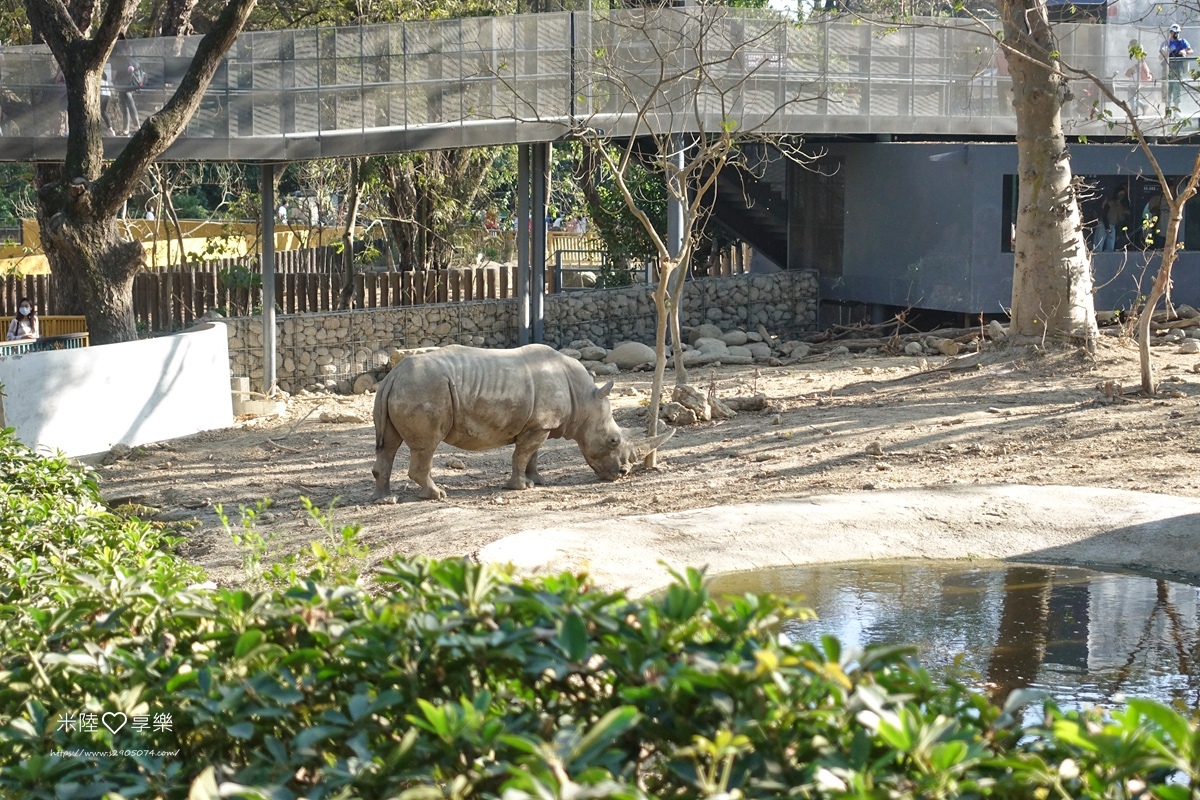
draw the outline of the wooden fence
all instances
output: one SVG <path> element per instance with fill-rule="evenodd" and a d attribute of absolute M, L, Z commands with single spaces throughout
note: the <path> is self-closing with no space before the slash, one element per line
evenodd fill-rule
<path fill-rule="evenodd" d="M 144 271 L 135 276 L 133 290 L 134 315 L 139 326 L 150 332 L 161 333 L 185 328 L 212 308 L 227 316 L 238 316 L 259 312 L 262 300 L 261 275 L 252 258 L 211 260 L 193 269 Z M 356 275 L 351 299 L 355 308 L 375 308 L 515 297 L 516 291 L 516 266 L 490 264 L 441 270 L 366 272 Z M 338 257 L 332 248 L 277 252 L 275 284 L 275 304 L 280 313 L 293 314 L 336 310 L 343 287 Z M 32 298 L 39 315 L 61 315 L 67 311 L 57 300 L 50 275 L 8 275 L 0 278 L 0 319 L 14 316 L 20 297 Z M 736 274 L 744 270 L 744 262 L 731 254 L 710 276 Z M 220 278 L 223 271 L 235 267 L 244 268 L 239 280 Z M 546 292 L 557 292 L 555 271 L 548 267 Z"/>

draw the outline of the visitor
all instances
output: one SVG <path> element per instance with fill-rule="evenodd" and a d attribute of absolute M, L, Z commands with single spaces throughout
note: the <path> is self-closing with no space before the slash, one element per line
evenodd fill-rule
<path fill-rule="evenodd" d="M 1125 71 L 1125 76 L 1132 79 L 1132 84 L 1129 90 L 1129 98 L 1128 102 L 1131 112 L 1136 116 L 1140 116 L 1145 110 L 1146 104 L 1143 98 L 1143 87 L 1154 82 L 1153 74 L 1146 60 L 1146 55 L 1138 40 L 1131 39 L 1128 46 L 1129 56 L 1134 63 Z"/>
<path fill-rule="evenodd" d="M 288 212 L 286 202 L 280 201 L 276 212 L 279 223 L 285 225 L 287 224 Z"/>
<path fill-rule="evenodd" d="M 109 109 L 113 88 L 112 79 L 111 64 L 105 64 L 102 72 L 100 106 L 101 118 L 104 135 L 111 136 L 115 136 L 115 129 L 109 114 Z"/>
<path fill-rule="evenodd" d="M 155 221 L 156 217 L 154 204 L 155 203 L 151 202 L 147 204 L 144 216 L 144 219 L 148 221 Z"/>
<path fill-rule="evenodd" d="M 1182 37 L 1181 27 L 1177 24 L 1172 24 L 1169 29 L 1168 39 L 1160 48 L 1160 52 L 1163 56 L 1167 65 L 1167 103 L 1168 109 L 1174 108 L 1178 109 L 1181 100 L 1182 80 L 1190 74 L 1187 67 L 1188 57 L 1194 53 L 1186 39 Z"/>
<path fill-rule="evenodd" d="M 11 321 L 8 327 L 7 336 L 7 341 L 37 340 L 40 335 L 38 321 L 32 302 L 29 298 L 21 298 L 18 304 L 18 313 Z"/>
<path fill-rule="evenodd" d="M 1127 187 L 1119 186 L 1110 197 L 1106 199 L 1102 205 L 1095 233 L 1094 250 L 1098 252 L 1111 252 L 1115 250 L 1116 236 L 1118 231 L 1125 228 L 1131 211 Z"/>
<path fill-rule="evenodd" d="M 123 32 L 118 34 L 118 39 L 113 51 L 113 59 L 115 82 L 115 88 L 118 94 L 120 117 L 122 124 L 121 135 L 129 135 L 141 126 L 134 94 L 140 89 L 140 65 L 130 53 L 129 46 Z"/>

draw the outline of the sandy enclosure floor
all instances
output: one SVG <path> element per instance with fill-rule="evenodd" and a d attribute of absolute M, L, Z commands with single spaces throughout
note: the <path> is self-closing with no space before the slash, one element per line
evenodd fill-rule
<path fill-rule="evenodd" d="M 1033 349 L 1004 349 L 987 353 L 982 367 L 951 369 L 953 359 L 820 354 L 792 366 L 701 368 L 690 373 L 692 385 L 726 396 L 764 392 L 770 401 L 766 411 L 741 413 L 731 420 L 682 428 L 660 453 L 660 466 L 611 484 L 597 481 L 572 442 L 548 441 L 538 463 L 549 485 L 525 491 L 504 490 L 512 449 L 465 453 L 443 444 L 435 458 L 435 478 L 450 496 L 441 503 L 417 500 L 415 485 L 407 479 L 407 448 L 400 448 L 393 484 L 397 505 L 371 504 L 374 435 L 371 407 L 375 395 L 295 397 L 281 417 L 241 420 L 236 427 L 136 449 L 123 461 L 98 467 L 103 492 L 111 502 L 147 505 L 152 518 L 176 525 L 187 536 L 182 554 L 208 569 L 217 582 L 232 584 L 242 580 L 242 554 L 219 521 L 217 504 L 236 519 L 236 509 L 270 497 L 276 502 L 257 525 L 276 553 L 296 551 L 320 532 L 299 504 L 302 495 L 322 507 L 334 506 L 334 522 L 359 524 L 373 560 L 399 553 L 447 557 L 474 553 L 487 544 L 525 529 L 584 523 L 594 526 L 595 541 L 620 551 L 623 516 L 853 492 L 978 484 L 1038 484 L 1126 489 L 1191 498 L 1200 497 L 1195 429 L 1200 401 L 1200 356 L 1178 354 L 1176 346 L 1155 347 L 1154 358 L 1163 390 L 1157 398 L 1106 397 L 1104 385 L 1138 386 L 1137 350 L 1131 341 L 1105 336 L 1094 359 L 1078 352 L 1040 353 Z M 650 373 L 621 373 L 612 399 L 617 422 L 628 428 L 644 427 Z"/>

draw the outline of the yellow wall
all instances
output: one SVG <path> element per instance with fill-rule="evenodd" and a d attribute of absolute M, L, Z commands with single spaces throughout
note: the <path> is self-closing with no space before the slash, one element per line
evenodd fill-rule
<path fill-rule="evenodd" d="M 252 222 L 216 222 L 205 220 L 180 220 L 184 252 L 208 259 L 240 256 L 257 251 L 258 225 Z M 128 239 L 142 241 L 146 249 L 147 268 L 179 264 L 179 241 L 173 225 L 164 221 L 123 220 L 118 222 Z M 24 245 L 0 245 L 0 273 L 49 274 L 49 267 L 41 248 L 39 229 L 35 219 L 23 219 Z M 316 228 L 280 226 L 275 231 L 275 247 L 277 251 L 303 249 L 331 244 L 340 238 L 341 231 L 332 227 Z"/>

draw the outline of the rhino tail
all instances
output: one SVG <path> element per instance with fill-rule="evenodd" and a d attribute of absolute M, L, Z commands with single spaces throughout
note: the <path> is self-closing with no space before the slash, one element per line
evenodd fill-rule
<path fill-rule="evenodd" d="M 391 388 L 391 382 L 384 380 L 380 385 L 377 391 L 374 403 L 374 422 L 376 434 L 376 452 L 385 450 L 390 433 L 397 441 L 397 448 L 402 440 L 402 436 L 392 421 L 389 406 L 389 399 Z"/>

